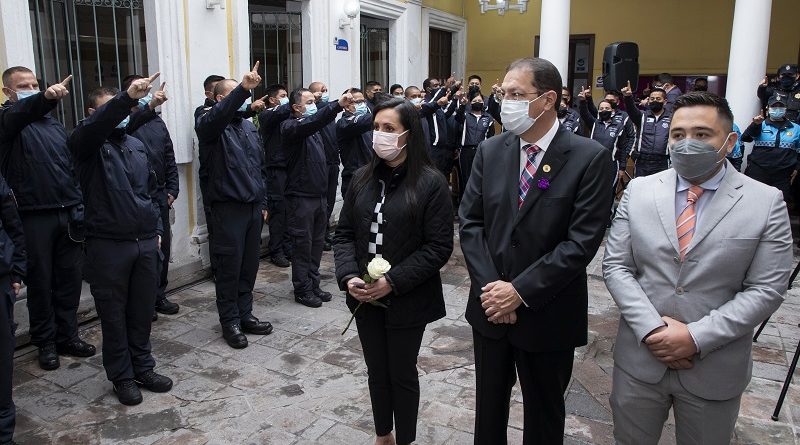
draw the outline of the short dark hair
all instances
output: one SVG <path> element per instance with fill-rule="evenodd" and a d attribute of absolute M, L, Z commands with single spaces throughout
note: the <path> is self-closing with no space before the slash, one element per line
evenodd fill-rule
<path fill-rule="evenodd" d="M 474 79 L 476 79 L 481 83 L 482 83 L 482 79 L 479 75 L 473 74 L 474 75 L 470 75 L 467 81 L 468 83 Z"/>
<path fill-rule="evenodd" d="M 115 87 L 107 86 L 102 86 L 94 89 L 89 92 L 88 97 L 88 107 L 93 108 L 97 108 L 97 100 L 102 97 L 109 96 L 115 96 L 119 93 L 119 89 Z"/>
<path fill-rule="evenodd" d="M 411 85 L 407 87 L 406 88 L 404 91 L 404 96 L 408 96 L 412 90 L 416 90 L 419 91 L 421 90 L 417 87 L 413 85 Z"/>
<path fill-rule="evenodd" d="M 557 68 L 548 60 L 541 58 L 522 58 L 514 61 L 508 66 L 506 72 L 518 69 L 524 69 L 530 71 L 533 75 L 532 86 L 541 94 L 548 91 L 554 91 L 557 95 L 555 104 L 561 103 L 562 90 L 561 88 L 563 84 L 561 76 Z"/>
<path fill-rule="evenodd" d="M 708 81 L 709 80 L 705 77 L 699 77 L 694 80 L 694 83 L 697 83 L 699 81 L 703 81 L 707 83 Z"/>
<path fill-rule="evenodd" d="M 29 68 L 21 66 L 16 66 L 6 69 L 2 74 L 2 81 L 4 86 L 10 88 L 8 85 L 11 80 L 10 78 L 13 74 L 22 72 L 27 73 L 34 73 Z"/>
<path fill-rule="evenodd" d="M 344 91 L 343 95 L 344 94 L 351 93 L 349 94 L 362 93 L 363 95 L 363 91 L 361 89 L 354 87 L 353 87 Z"/>
<path fill-rule="evenodd" d="M 661 73 L 656 76 L 656 80 L 661 83 L 666 83 L 673 84 L 673 77 L 668 73 Z"/>
<path fill-rule="evenodd" d="M 664 97 L 666 100 L 667 92 L 662 88 L 652 88 L 649 93 L 650 94 L 657 93 L 661 93 Z"/>
<path fill-rule="evenodd" d="M 622 95 L 621 91 L 614 89 L 609 89 L 605 90 L 605 95 L 612 95 L 616 98 L 618 102 L 622 99 Z"/>
<path fill-rule="evenodd" d="M 277 96 L 280 92 L 281 90 L 286 91 L 288 91 L 286 87 L 284 85 L 280 84 L 272 84 L 267 87 L 265 91 L 266 95 L 273 98 Z"/>
<path fill-rule="evenodd" d="M 304 92 L 310 92 L 310 90 L 306 88 L 301 87 L 292 91 L 289 96 L 289 103 L 290 105 L 301 104 L 302 96 Z"/>
<path fill-rule="evenodd" d="M 373 80 L 366 82 L 365 88 L 370 88 L 374 86 L 381 86 L 383 85 L 379 82 Z"/>
<path fill-rule="evenodd" d="M 205 79 L 203 83 L 204 91 L 211 92 L 212 92 L 212 84 L 213 84 L 225 79 L 223 76 L 217 75 L 210 75 Z"/>
<path fill-rule="evenodd" d="M 126 90 L 128 89 L 133 82 L 134 81 L 145 77 L 137 74 L 131 74 L 122 79 L 122 85 L 121 89 Z"/>
<path fill-rule="evenodd" d="M 403 90 L 403 89 L 402 85 L 398 84 L 393 84 L 389 89 L 389 91 L 390 93 L 396 89 L 400 89 Z"/>
<path fill-rule="evenodd" d="M 428 77 L 430 78 L 426 78 L 423 82 L 423 89 L 426 90 L 431 86 L 431 82 L 434 80 L 438 80 L 439 79 L 432 77 Z"/>
<path fill-rule="evenodd" d="M 705 91 L 692 91 L 679 96 L 676 100 L 673 107 L 673 114 L 682 108 L 696 106 L 710 106 L 715 108 L 719 116 L 725 124 L 725 127 L 729 132 L 732 131 L 733 119 L 733 115 L 727 100 L 713 93 Z"/>
<path fill-rule="evenodd" d="M 213 96 L 215 100 L 217 95 L 221 95 L 229 82 L 237 83 L 239 82 L 233 79 L 228 79 L 222 78 L 224 79 L 219 80 L 214 87 L 213 92 Z"/>

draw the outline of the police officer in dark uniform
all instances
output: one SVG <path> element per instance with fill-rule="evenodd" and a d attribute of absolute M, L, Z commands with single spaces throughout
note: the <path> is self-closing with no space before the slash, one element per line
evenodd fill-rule
<path fill-rule="evenodd" d="M 335 205 L 337 193 L 339 173 L 340 161 L 339 149 L 337 144 L 336 123 L 331 122 L 323 128 L 320 132 L 325 148 L 328 171 L 327 217 L 329 222 Z M 317 81 L 310 84 L 308 89 L 314 94 L 318 108 L 331 105 L 327 86 L 322 82 Z M 328 222 L 325 238 L 323 250 L 328 251 L 332 250 L 332 240 L 333 234 Z"/>
<path fill-rule="evenodd" d="M 351 88 L 345 92 L 352 95 L 354 102 L 346 107 L 342 116 L 336 123 L 337 141 L 339 147 L 343 167 L 342 172 L 341 197 L 345 197 L 355 171 L 370 162 L 374 155 L 372 147 L 373 116 L 366 103 L 366 99 L 359 88 Z"/>
<path fill-rule="evenodd" d="M 580 117 L 579 112 L 572 108 L 566 100 L 565 101 L 562 95 L 562 101 L 557 112 L 557 117 L 562 126 L 569 131 L 581 135 L 583 130 Z"/>
<path fill-rule="evenodd" d="M 447 120 L 450 114 L 451 94 L 450 88 L 442 87 L 438 79 L 428 78 L 422 83 L 425 94 L 420 111 L 420 117 L 426 121 L 422 124 L 427 124 L 429 140 L 429 152 L 436 168 L 444 174 L 449 179 L 453 164 L 453 152 L 448 143 Z"/>
<path fill-rule="evenodd" d="M 590 138 L 595 140 L 608 149 L 611 154 L 610 158 L 615 176 L 612 191 L 615 190 L 617 180 L 622 178 L 627 164 L 628 150 L 630 143 L 635 137 L 635 133 L 631 127 L 627 125 L 629 118 L 613 108 L 612 104 L 606 98 L 600 102 L 598 109 L 598 117 L 593 116 L 588 110 L 587 101 L 584 95 L 578 95 L 579 111 L 584 124 L 591 129 Z"/>
<path fill-rule="evenodd" d="M 458 139 L 457 143 L 460 148 L 459 163 L 461 186 L 458 194 L 463 197 L 463 192 L 469 179 L 470 174 L 477 147 L 482 141 L 494 135 L 494 120 L 485 110 L 484 97 L 478 92 L 463 98 L 455 114 L 455 119 L 457 126 L 455 133 Z"/>
<path fill-rule="evenodd" d="M 72 161 L 67 145 L 67 137 L 63 125 L 48 115 L 68 93 L 67 89 L 71 76 L 40 93 L 35 74 L 25 67 L 12 67 L 3 73 L 4 92 L 10 99 L 0 110 L 0 162 L 2 173 L 15 191 L 24 228 L 27 234 L 28 270 L 27 304 L 29 313 L 31 342 L 38 347 L 38 362 L 41 369 L 52 370 L 60 367 L 58 353 L 82 357 L 94 356 L 96 348 L 78 337 L 77 311 L 81 292 L 81 244 L 84 236 L 82 195 L 73 171 Z"/>
<path fill-rule="evenodd" d="M 13 319 L 14 305 L 26 272 L 26 262 L 25 239 L 23 232 L 23 225 L 18 214 L 16 198 L 4 179 L 0 175 L 0 295 L 0 343 L 0 444 L 13 444 L 12 438 L 14 433 L 16 416 L 15 406 L 12 399 L 13 374 L 16 324 Z"/>
<path fill-rule="evenodd" d="M 281 124 L 281 131 L 284 147 L 288 155 L 288 181 L 286 190 L 288 225 L 293 242 L 292 279 L 295 301 L 309 307 L 318 307 L 332 298 L 331 294 L 320 289 L 319 269 L 327 224 L 327 203 L 329 167 L 327 161 L 325 146 L 320 131 L 332 122 L 341 110 L 352 103 L 352 95 L 346 93 L 337 102 L 318 108 L 314 94 L 307 89 L 301 88 L 293 91 L 290 95 L 290 102 L 292 109 L 292 117 Z"/>
<path fill-rule="evenodd" d="M 633 122 L 638 130 L 638 139 L 632 151 L 632 156 L 635 161 L 635 177 L 645 176 L 660 172 L 669 168 L 668 146 L 669 130 L 672 115 L 670 111 L 666 109 L 667 95 L 663 89 L 655 88 L 651 89 L 648 101 L 648 109 L 643 112 L 639 110 L 634 102 L 630 82 L 622 91 L 627 109 Z"/>
<path fill-rule="evenodd" d="M 196 108 L 194 114 L 195 120 L 202 114 L 204 113 L 205 109 L 213 106 L 215 102 L 213 94 L 214 88 L 218 82 L 225 79 L 223 76 L 217 75 L 209 75 L 204 81 L 203 85 L 205 95 L 204 104 Z"/>
<path fill-rule="evenodd" d="M 285 206 L 285 190 L 287 179 L 287 155 L 282 145 L 282 139 L 280 133 L 280 124 L 291 116 L 291 108 L 286 87 L 282 85 L 277 84 L 268 86 L 266 90 L 269 106 L 259 114 L 259 130 L 265 151 L 266 181 L 269 215 L 269 229 L 270 235 L 268 247 L 271 262 L 279 267 L 285 268 L 290 266 L 291 245 L 287 230 L 287 216 Z"/>
<path fill-rule="evenodd" d="M 745 174 L 759 181 L 777 188 L 783 192 L 785 201 L 790 201 L 790 186 L 800 169 L 800 125 L 794 123 L 787 118 L 786 97 L 780 94 L 776 94 L 768 100 L 768 111 L 766 119 L 762 114 L 754 117 L 752 122 L 742 134 L 742 142 L 753 142 L 753 149 L 749 155 Z"/>
<path fill-rule="evenodd" d="M 252 314 L 253 289 L 259 264 L 260 238 L 263 223 L 267 218 L 267 195 L 262 145 L 255 125 L 244 118 L 248 107 L 245 102 L 250 96 L 250 91 L 262 82 L 258 70 L 260 62 L 256 62 L 252 70 L 244 75 L 241 84 L 232 79 L 220 81 L 214 89 L 215 105 L 198 117 L 195 128 L 199 142 L 200 163 L 208 170 L 208 181 L 203 201 L 210 204 L 212 224 L 215 228 L 210 244 L 210 254 L 216 258 L 215 284 L 219 316 L 224 338 L 230 347 L 239 349 L 249 345 L 245 333 L 264 335 L 271 333 L 273 328 L 269 322 L 262 322 Z"/>
<path fill-rule="evenodd" d="M 140 140 L 145 146 L 152 171 L 155 176 L 157 185 L 156 192 L 152 197 L 153 201 L 158 205 L 163 227 L 161 243 L 161 254 L 159 264 L 159 283 L 156 297 L 154 319 L 157 319 L 157 313 L 168 314 L 176 314 L 179 310 L 179 305 L 166 299 L 166 292 L 169 262 L 171 250 L 171 235 L 169 211 L 179 192 L 179 179 L 172 142 L 168 128 L 155 109 L 164 103 L 167 99 L 165 89 L 166 83 L 162 83 L 161 88 L 155 94 L 151 93 L 140 99 L 137 105 L 133 110 L 126 130 L 128 134 Z M 123 88 L 127 88 L 134 80 L 144 78 L 139 75 L 131 75 L 123 80 Z"/>
<path fill-rule="evenodd" d="M 88 94 L 89 117 L 80 122 L 68 139 L 68 145 L 72 153 L 86 206 L 87 264 L 86 274 L 101 322 L 103 338 L 103 365 L 120 403 L 134 406 L 143 400 L 138 385 L 155 392 L 166 392 L 172 388 L 172 380 L 153 371 L 155 363 L 151 353 L 150 332 L 157 287 L 159 246 L 162 227 L 158 206 L 152 200 L 156 185 L 143 143 L 125 133 L 131 110 L 148 91 L 157 73 L 151 77 L 135 80 L 126 91 L 118 92 L 115 88 L 101 87 Z"/>
<path fill-rule="evenodd" d="M 757 93 L 763 108 L 767 107 L 769 98 L 777 94 L 783 97 L 786 104 L 786 118 L 791 121 L 796 123 L 800 123 L 800 73 L 798 73 L 798 66 L 794 64 L 784 64 L 778 70 L 778 78 L 771 82 L 766 76 L 758 88 Z"/>
<path fill-rule="evenodd" d="M 377 101 L 376 94 L 382 93 L 382 84 L 376 81 L 372 80 L 367 82 L 364 86 L 364 92 L 367 105 L 371 113 Z"/>

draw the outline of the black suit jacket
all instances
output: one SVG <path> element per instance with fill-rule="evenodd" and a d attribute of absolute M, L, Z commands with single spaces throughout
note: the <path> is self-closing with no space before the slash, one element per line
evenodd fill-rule
<path fill-rule="evenodd" d="M 610 153 L 597 142 L 574 134 L 560 127 L 543 157 L 522 207 L 518 210 L 518 190 L 520 155 L 519 137 L 509 132 L 485 140 L 478 147 L 471 174 L 459 209 L 461 243 L 471 280 L 471 289 L 465 316 L 473 328 L 486 337 L 497 339 L 507 336 L 513 346 L 529 352 L 564 350 L 586 344 L 588 299 L 586 267 L 593 258 L 601 242 L 610 214 L 612 196 L 610 192 L 613 176 Z M 517 310 L 518 322 L 514 325 L 489 323 L 480 302 L 481 287 L 496 280 L 510 281 L 529 306 L 521 305 Z M 549 187 L 539 187 L 539 179 L 548 179 Z"/>

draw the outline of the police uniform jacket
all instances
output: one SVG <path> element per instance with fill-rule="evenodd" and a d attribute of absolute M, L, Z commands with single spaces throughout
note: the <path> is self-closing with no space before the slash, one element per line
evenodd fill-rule
<path fill-rule="evenodd" d="M 311 116 L 286 119 L 281 125 L 281 133 L 288 160 L 286 196 L 305 197 L 326 197 L 328 192 L 328 178 L 329 168 L 324 143 L 319 131 L 332 122 L 342 109 L 337 101 L 330 105 L 319 108 L 317 113 Z"/>
<path fill-rule="evenodd" d="M 326 159 L 329 166 L 338 166 L 340 162 L 339 148 L 337 142 L 337 128 L 335 122 L 331 122 L 320 130 L 320 135 L 322 138 L 323 144 L 325 148 Z M 318 108 L 331 106 L 338 101 L 330 102 L 321 102 L 317 104 Z"/>
<path fill-rule="evenodd" d="M 11 283 L 20 283 L 26 274 L 26 247 L 22 224 L 17 211 L 17 201 L 14 194 L 2 176 L 0 176 L 0 276 L 9 275 Z"/>
<path fill-rule="evenodd" d="M 587 104 L 588 100 L 581 100 L 579 104 L 579 110 L 583 121 L 592 126 L 590 138 L 598 142 L 610 151 L 612 160 L 617 161 L 619 170 L 624 170 L 626 166 L 628 154 L 626 149 L 629 145 L 629 141 L 633 140 L 635 136 L 631 126 L 628 126 L 629 118 L 625 114 L 615 111 L 608 121 L 603 121 L 591 115 L 588 110 Z"/>
<path fill-rule="evenodd" d="M 144 144 L 137 139 L 126 134 L 125 129 L 115 128 L 138 102 L 123 90 L 84 120 L 80 122 L 68 139 L 68 146 L 75 162 L 76 171 L 84 197 L 86 210 L 85 221 L 87 236 L 123 240 L 147 239 L 163 233 L 158 205 L 150 198 L 155 192 L 156 184 Z"/>
<path fill-rule="evenodd" d="M 762 108 L 766 108 L 769 98 L 776 94 L 785 98 L 787 111 L 786 112 L 786 118 L 796 123 L 800 123 L 800 82 L 795 82 L 790 88 L 786 89 L 774 84 L 768 85 L 767 86 L 759 85 L 757 92 L 762 104 Z"/>
<path fill-rule="evenodd" d="M 357 169 L 371 161 L 373 157 L 372 142 L 373 116 L 371 112 L 359 115 L 345 111 L 336 124 L 337 140 L 340 151 L 341 159 L 343 167 L 342 176 L 352 176 Z"/>
<path fill-rule="evenodd" d="M 460 147 L 476 146 L 482 141 L 494 135 L 494 120 L 486 111 L 482 111 L 480 115 L 476 115 L 470 111 L 466 112 L 466 105 L 462 105 L 458 107 L 455 115 L 455 119 L 457 126 L 457 133 L 459 140 L 455 143 Z"/>
<path fill-rule="evenodd" d="M 177 199 L 179 191 L 179 177 L 175 160 L 173 144 L 168 130 L 165 123 L 155 111 L 147 107 L 130 115 L 131 119 L 126 129 L 128 134 L 140 140 L 145 146 L 150 164 L 156 179 L 156 194 L 152 197 L 162 204 L 166 204 L 168 194 Z"/>
<path fill-rule="evenodd" d="M 633 96 L 625 96 L 626 107 L 629 111 L 631 119 L 636 126 L 638 131 L 638 137 L 634 149 L 641 155 L 653 154 L 663 156 L 668 155 L 668 148 L 669 130 L 672 114 L 665 106 L 664 110 L 660 116 L 656 117 L 652 111 L 648 109 L 643 112 L 638 109 L 633 101 Z"/>
<path fill-rule="evenodd" d="M 253 123 L 244 118 L 244 114 L 237 110 L 251 94 L 240 85 L 235 88 L 221 101 L 217 103 L 198 117 L 195 128 L 199 141 L 200 164 L 206 169 L 207 175 L 203 198 L 206 205 L 219 202 L 260 203 L 266 209 L 267 199 L 263 151 L 258 131 Z"/>
<path fill-rule="evenodd" d="M 447 120 L 447 113 L 437 104 L 437 100 L 441 98 L 446 92 L 446 88 L 440 88 L 432 93 L 426 95 L 420 110 L 420 116 L 424 119 L 428 126 L 429 144 L 432 147 L 444 148 L 448 145 Z"/>
<path fill-rule="evenodd" d="M 581 121 L 578 110 L 577 111 L 571 107 L 567 109 L 567 113 L 563 118 L 559 118 L 562 125 L 567 130 L 580 135 L 582 130 Z"/>
<path fill-rule="evenodd" d="M 67 136 L 62 124 L 48 115 L 56 107 L 59 101 L 46 99 L 43 92 L 16 102 L 6 102 L 0 109 L 0 164 L 2 173 L 15 193 L 20 210 L 56 209 L 73 206 L 82 202 L 82 197 L 78 182 L 74 174 L 72 161 L 67 145 Z"/>
<path fill-rule="evenodd" d="M 287 104 L 289 103 L 275 107 L 266 109 L 259 114 L 259 130 L 265 150 L 265 162 L 267 168 L 281 168 L 285 169 L 287 165 L 287 156 L 285 150 L 283 149 L 280 131 L 280 124 L 291 117 L 291 105 Z"/>
<path fill-rule="evenodd" d="M 748 162 L 769 170 L 800 170 L 800 125 L 787 120 L 776 122 L 766 120 L 759 124 L 751 123 L 742 135 L 742 142 L 753 142 L 753 149 L 748 158 Z"/>

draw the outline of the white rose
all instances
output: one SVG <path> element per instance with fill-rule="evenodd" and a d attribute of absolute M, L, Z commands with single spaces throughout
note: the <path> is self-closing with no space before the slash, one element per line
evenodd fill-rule
<path fill-rule="evenodd" d="M 377 280 L 384 276 L 391 268 L 390 263 L 384 259 L 376 257 L 368 264 L 367 269 L 369 276 L 375 280 Z"/>

